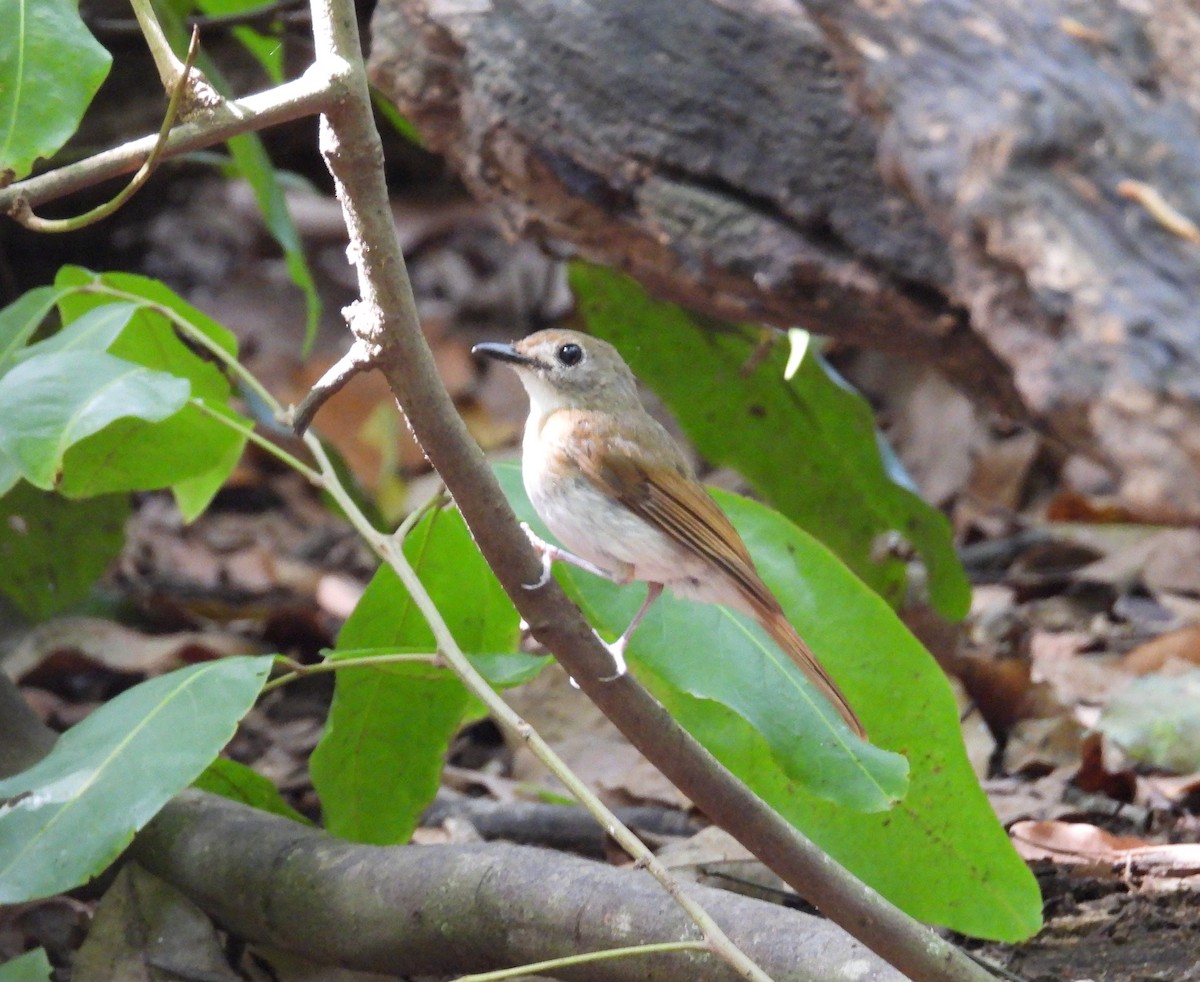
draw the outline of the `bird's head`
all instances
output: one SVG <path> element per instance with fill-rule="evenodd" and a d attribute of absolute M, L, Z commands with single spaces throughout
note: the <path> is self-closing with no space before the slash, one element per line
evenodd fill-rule
<path fill-rule="evenodd" d="M 570 330 L 550 329 L 540 331 L 512 344 L 489 342 L 474 345 L 472 351 L 510 364 L 517 372 L 529 396 L 532 412 L 543 416 L 563 408 L 617 411 L 641 406 L 632 372 L 613 346 L 601 340 Z"/>

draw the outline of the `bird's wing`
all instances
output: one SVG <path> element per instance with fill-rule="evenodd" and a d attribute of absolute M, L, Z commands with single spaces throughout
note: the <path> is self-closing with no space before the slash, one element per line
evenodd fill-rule
<path fill-rule="evenodd" d="M 725 514 L 698 482 L 670 467 L 652 468 L 632 457 L 609 453 L 604 455 L 594 455 L 580 466 L 588 478 L 630 510 L 689 550 L 710 562 L 724 573 L 753 601 L 778 606 L 756 571 L 746 546 Z"/>
<path fill-rule="evenodd" d="M 605 492 L 683 546 L 712 563 L 732 580 L 772 639 L 834 706 L 838 713 L 859 737 L 866 738 L 866 731 L 843 693 L 787 619 L 778 601 L 759 576 L 745 544 L 726 515 L 696 480 L 671 468 L 652 468 L 632 457 L 610 452 L 576 458 L 581 471 Z"/>

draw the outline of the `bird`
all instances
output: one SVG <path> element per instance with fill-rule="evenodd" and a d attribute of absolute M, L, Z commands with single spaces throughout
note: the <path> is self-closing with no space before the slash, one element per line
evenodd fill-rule
<path fill-rule="evenodd" d="M 531 505 L 561 546 L 544 541 L 525 524 L 526 534 L 543 559 L 543 576 L 526 588 L 535 589 L 547 583 L 553 561 L 564 561 L 619 584 L 646 581 L 647 597 L 622 635 L 608 647 L 616 664 L 615 678 L 625 673 L 624 650 L 630 638 L 666 587 L 681 598 L 729 607 L 752 617 L 822 694 L 856 735 L 866 740 L 866 731 L 846 697 L 788 620 L 778 600 L 763 581 L 744 542 L 720 507 L 701 485 L 680 446 L 642 404 L 633 373 L 615 347 L 600 339 L 571 330 L 553 328 L 539 331 L 513 343 L 485 342 L 474 345 L 472 352 L 510 365 L 517 373 L 531 403 L 522 440 L 522 477 Z"/>

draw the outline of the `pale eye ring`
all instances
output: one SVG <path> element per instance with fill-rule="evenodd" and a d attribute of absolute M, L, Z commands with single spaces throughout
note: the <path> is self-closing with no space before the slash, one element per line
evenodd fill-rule
<path fill-rule="evenodd" d="M 572 367 L 578 364 L 583 360 L 584 352 L 582 347 L 578 344 L 572 342 L 568 342 L 559 346 L 556 352 L 557 360 L 566 367 Z"/>

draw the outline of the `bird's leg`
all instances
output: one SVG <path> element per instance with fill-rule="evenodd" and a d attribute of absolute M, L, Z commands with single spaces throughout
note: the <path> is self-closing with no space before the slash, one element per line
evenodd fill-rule
<path fill-rule="evenodd" d="M 602 679 L 602 681 L 613 681 L 626 673 L 627 668 L 624 656 L 624 651 L 629 640 L 646 615 L 653 604 L 661 596 L 665 585 L 649 581 L 647 595 L 643 603 L 621 636 L 611 644 L 605 644 L 614 660 L 617 669 L 614 675 Z"/>
<path fill-rule="evenodd" d="M 542 559 L 542 574 L 536 582 L 531 584 L 522 584 L 526 590 L 535 590 L 545 586 L 550 579 L 552 564 L 555 560 L 566 562 L 618 585 L 625 585 L 633 581 L 632 567 L 615 573 L 601 567 L 556 545 L 546 542 L 529 527 L 528 523 L 522 522 L 521 526 L 534 549 L 539 553 Z"/>
<path fill-rule="evenodd" d="M 543 568 L 541 576 L 534 584 L 522 584 L 526 590 L 539 589 L 549 581 L 553 562 L 557 560 L 566 562 L 618 585 L 628 585 L 634 578 L 632 565 L 627 564 L 618 572 L 610 571 L 545 540 L 532 531 L 528 523 L 522 522 L 521 526 L 534 549 L 541 555 Z M 650 583 L 645 601 L 621 636 L 611 644 L 604 642 L 597 632 L 597 637 L 613 657 L 616 671 L 610 676 L 604 677 L 600 681 L 613 681 L 627 673 L 627 665 L 623 654 L 629 639 L 663 589 L 663 584 Z M 573 687 L 579 688 L 572 677 L 570 681 Z"/>

